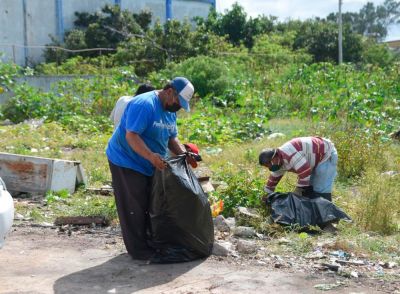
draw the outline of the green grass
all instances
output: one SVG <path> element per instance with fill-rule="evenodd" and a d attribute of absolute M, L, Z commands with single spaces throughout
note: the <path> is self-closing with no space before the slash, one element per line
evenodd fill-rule
<path fill-rule="evenodd" d="M 239 143 L 231 143 L 218 146 L 223 152 L 216 154 L 209 154 L 205 152 L 207 145 L 201 143 L 200 148 L 203 158 L 203 164 L 211 168 L 213 181 L 223 181 L 227 183 L 227 187 L 212 195 L 213 199 L 223 199 L 225 203 L 225 216 L 233 215 L 234 209 L 237 205 L 257 207 L 265 220 L 253 225 L 261 232 L 273 238 L 269 246 L 269 252 L 275 254 L 294 254 L 303 256 L 315 249 L 319 243 L 327 240 L 332 243 L 327 250 L 335 250 L 339 249 L 376 260 L 400 260 L 400 250 L 398 246 L 400 240 L 399 200 L 400 182 L 396 177 L 391 178 L 380 174 L 384 171 L 391 170 L 397 171 L 400 164 L 400 145 L 395 143 L 382 144 L 378 141 L 362 141 L 369 145 L 361 152 L 355 153 L 356 158 L 350 158 L 339 168 L 339 172 L 348 170 L 346 164 L 361 164 L 363 171 L 357 177 L 339 178 L 335 184 L 333 200 L 353 218 L 353 223 L 339 223 L 339 235 L 334 237 L 327 235 L 305 236 L 293 231 L 287 231 L 277 225 L 266 223 L 267 212 L 259 208 L 259 199 L 263 193 L 262 189 L 269 174 L 267 170 L 258 165 L 258 154 L 264 147 L 277 147 L 294 136 L 320 135 L 327 136 L 334 134 L 336 126 L 325 123 L 313 123 L 309 121 L 286 119 L 278 119 L 267 122 L 271 131 L 284 133 L 286 138 L 269 139 L 265 138 Z M 0 127 L 2 138 L 0 142 L 0 151 L 81 161 L 88 177 L 88 187 L 99 187 L 110 182 L 111 178 L 104 150 L 111 133 L 72 131 L 57 123 L 53 122 L 34 128 L 23 124 Z M 83 187 L 72 195 L 47 194 L 47 198 L 51 200 L 44 206 L 34 206 L 20 203 L 16 205 L 16 211 L 38 222 L 52 222 L 58 216 L 103 216 L 111 221 L 117 219 L 114 198 L 87 193 Z M 358 141 L 353 139 L 357 134 L 350 136 L 336 136 L 334 140 L 339 150 L 346 150 L 342 146 L 349 148 L 359 148 Z M 279 184 L 278 191 L 292 191 L 296 184 L 296 176 L 288 172 Z M 283 245 L 277 240 L 282 237 L 289 239 L 291 243 Z M 367 150 L 378 150 L 378 155 Z"/>

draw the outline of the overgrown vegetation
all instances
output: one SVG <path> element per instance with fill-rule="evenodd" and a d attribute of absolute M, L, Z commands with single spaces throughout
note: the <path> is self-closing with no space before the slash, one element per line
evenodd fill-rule
<path fill-rule="evenodd" d="M 345 55 L 348 61 L 357 62 L 336 66 L 336 32 L 333 23 L 321 20 L 310 20 L 303 22 L 276 23 L 276 19 L 263 17 L 249 20 L 240 6 L 236 5 L 223 16 L 212 12 L 207 20 L 198 19 L 196 31 L 187 23 L 173 21 L 163 25 L 157 23 L 150 28 L 145 14 L 135 17 L 109 7 L 105 16 L 80 15 L 79 32 L 70 32 L 68 44 L 83 48 L 92 41 L 95 46 L 112 44 L 101 43 L 111 39 L 118 53 L 99 56 L 65 56 L 65 62 L 42 64 L 34 70 L 47 74 L 91 74 L 93 77 L 79 77 L 71 82 L 60 82 L 48 93 L 24 84 L 15 84 L 15 77 L 33 72 L 29 69 L 23 69 L 11 64 L 0 63 L 0 92 L 9 91 L 15 94 L 0 110 L 0 119 L 17 123 L 10 126 L 0 126 L 0 151 L 81 161 L 88 175 L 88 186 L 97 187 L 111 182 L 104 149 L 113 130 L 108 116 L 118 97 L 135 93 L 137 83 L 147 81 L 160 88 L 173 76 L 184 75 L 192 81 L 196 90 L 191 114 L 179 112 L 179 135 L 182 142 L 194 142 L 200 146 L 204 161 L 213 172 L 212 180 L 219 186 L 210 199 L 222 199 L 225 205 L 224 216 L 233 216 L 236 206 L 260 207 L 260 200 L 268 173 L 258 166 L 257 157 L 260 150 L 266 147 L 276 147 L 295 136 L 319 135 L 330 138 L 334 142 L 339 154 L 338 176 L 334 192 L 334 201 L 353 218 L 354 224 L 340 224 L 343 231 L 337 241 L 336 248 L 377 253 L 392 249 L 391 241 L 379 241 L 381 237 L 360 238 L 371 231 L 396 237 L 400 231 L 400 176 L 382 174 L 388 171 L 400 172 L 400 145 L 389 137 L 389 133 L 399 129 L 400 123 L 400 63 L 386 47 L 355 33 L 354 29 L 347 28 L 345 39 L 348 43 Z M 116 219 L 115 204 L 111 197 L 96 196 L 81 189 L 73 195 L 50 192 L 46 195 L 47 206 L 42 210 L 17 207 L 19 211 L 41 221 L 54 219 L 56 215 L 103 215 L 110 219 Z M 288 249 L 303 255 L 312 248 L 313 239 L 305 235 L 295 235 L 296 243 Z M 295 187 L 296 177 L 291 174 L 285 176 L 277 187 L 278 191 L 291 191 Z M 130 32 L 133 28 L 144 37 L 139 38 L 121 34 L 113 30 L 101 31 L 109 25 L 110 18 L 117 23 L 119 31 Z M 268 139 L 268 135 L 275 132 L 283 133 L 285 137 Z M 273 235 L 268 225 L 263 232 Z M 356 239 L 352 244 L 347 238 Z"/>

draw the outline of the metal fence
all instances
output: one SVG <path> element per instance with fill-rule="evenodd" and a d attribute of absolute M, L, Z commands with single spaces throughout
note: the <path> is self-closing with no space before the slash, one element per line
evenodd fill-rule
<path fill-rule="evenodd" d="M 48 49 L 55 51 L 56 57 L 58 52 L 60 57 L 62 52 L 72 53 L 95 52 L 99 52 L 100 56 L 104 52 L 116 51 L 118 49 L 112 48 L 91 48 L 75 50 L 68 49 L 61 47 L 57 46 L 39 45 L 33 45 L 25 46 L 27 45 L 16 44 L 0 43 L 0 53 L 3 53 L 3 56 L 0 56 L 3 61 L 11 61 L 16 64 L 26 66 L 33 66 L 41 62 L 45 61 L 44 56 L 44 51 Z"/>

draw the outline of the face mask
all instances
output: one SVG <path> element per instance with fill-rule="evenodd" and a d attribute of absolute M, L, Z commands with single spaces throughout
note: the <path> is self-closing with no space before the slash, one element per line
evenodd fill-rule
<path fill-rule="evenodd" d="M 281 166 L 279 165 L 275 165 L 277 164 L 273 165 L 269 168 L 270 171 L 275 172 L 279 170 Z"/>
<path fill-rule="evenodd" d="M 171 105 L 166 105 L 166 107 L 165 107 L 167 111 L 172 112 L 176 112 L 181 109 L 181 107 L 179 103 L 174 103 Z"/>

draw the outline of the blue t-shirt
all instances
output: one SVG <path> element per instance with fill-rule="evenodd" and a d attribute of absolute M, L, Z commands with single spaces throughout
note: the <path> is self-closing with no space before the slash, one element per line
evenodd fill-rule
<path fill-rule="evenodd" d="M 139 134 L 141 138 L 147 146 L 152 152 L 157 153 L 164 157 L 167 156 L 169 138 L 177 137 L 176 114 L 171 112 L 165 111 L 158 96 L 154 90 L 137 96 L 131 101 L 128 104 L 121 119 L 120 125 L 117 127 L 108 143 L 106 153 L 109 160 L 114 164 L 121 167 L 129 168 L 148 176 L 152 176 L 154 172 L 154 167 L 149 161 L 138 154 L 130 147 L 125 137 L 127 131 Z"/>

